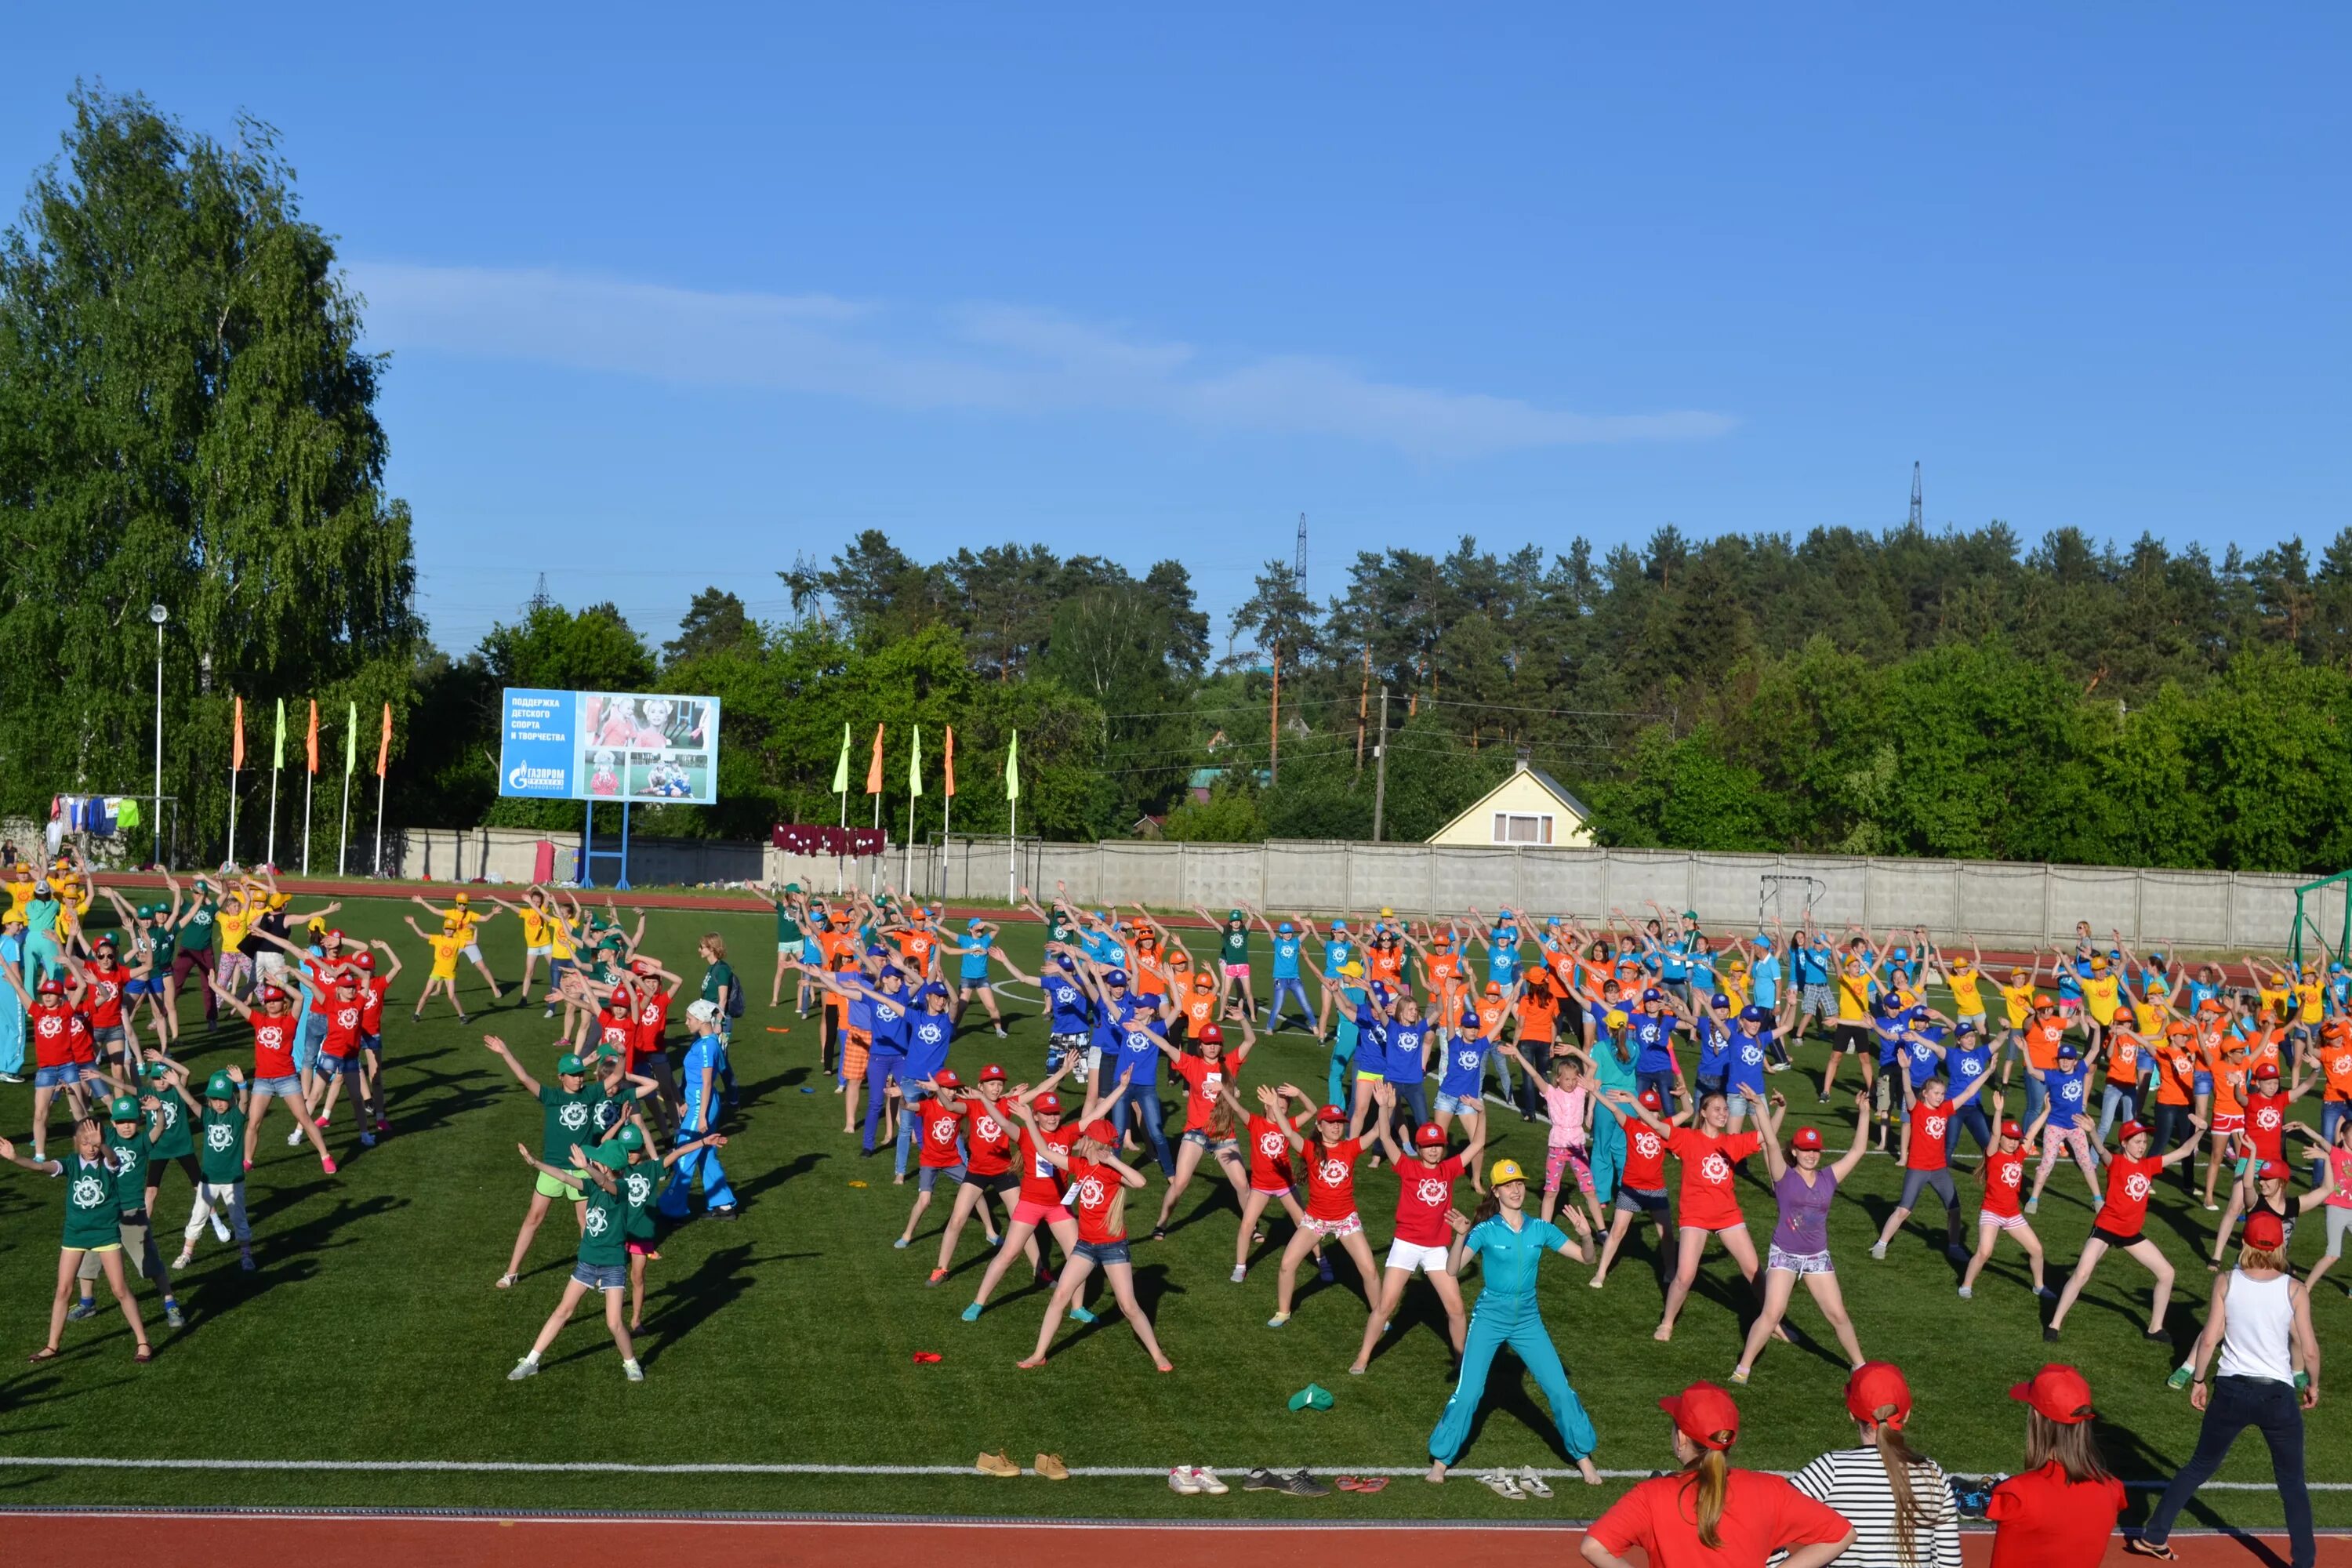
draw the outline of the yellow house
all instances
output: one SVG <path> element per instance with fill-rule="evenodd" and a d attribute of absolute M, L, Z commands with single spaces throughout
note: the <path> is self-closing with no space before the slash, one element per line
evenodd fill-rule
<path fill-rule="evenodd" d="M 1521 758 L 1507 778 L 1434 834 L 1427 841 L 1433 844 L 1489 847 L 1591 847 L 1589 808 L 1549 775 Z"/>

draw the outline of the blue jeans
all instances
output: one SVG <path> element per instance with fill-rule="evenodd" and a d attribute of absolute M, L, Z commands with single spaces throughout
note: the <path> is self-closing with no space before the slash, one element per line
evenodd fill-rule
<path fill-rule="evenodd" d="M 1669 1119 L 1678 1111 L 1675 1075 L 1671 1069 L 1653 1069 L 1637 1072 L 1636 1094 L 1644 1089 L 1655 1089 L 1664 1110 L 1660 1112 L 1662 1119 Z"/>
<path fill-rule="evenodd" d="M 2047 1089 L 2043 1081 L 2028 1062 L 2026 1077 L 2026 1112 L 2022 1122 L 2028 1126 L 2039 1116 L 2047 1100 Z"/>
<path fill-rule="evenodd" d="M 1163 1175 L 1173 1178 L 1174 1160 L 1163 1126 L 1164 1113 L 1154 1084 L 1130 1083 L 1113 1106 L 1111 1121 L 1122 1138 L 1128 1131 L 1130 1110 L 1141 1120 L 1141 1134 L 1150 1146 Z"/>
<path fill-rule="evenodd" d="M 2205 1481 L 2212 1478 L 2246 1426 L 2257 1427 L 2267 1445 L 2291 1542 L 2291 1568 L 2312 1568 L 2315 1559 L 2314 1524 L 2305 1479 L 2304 1420 L 2294 1388 L 2288 1383 L 2226 1375 L 2214 1380 L 2196 1448 L 2186 1466 L 2171 1479 L 2143 1529 L 2143 1538 L 2155 1544 L 2166 1543 L 2175 1518 Z"/>
<path fill-rule="evenodd" d="M 1410 1147 L 1412 1136 L 1417 1128 L 1430 1120 L 1425 1078 L 1408 1083 L 1391 1081 L 1390 1086 L 1395 1097 L 1397 1112 L 1410 1112 L 1412 1120 L 1405 1127 L 1400 1141 Z"/>
<path fill-rule="evenodd" d="M 1591 1455 L 1598 1444 L 1593 1426 L 1572 1388 L 1541 1320 L 1531 1311 L 1506 1321 L 1474 1310 L 1468 1327 L 1459 1379 L 1429 1440 L 1431 1458 L 1449 1466 L 1459 1457 L 1469 1437 L 1496 1352 L 1507 1344 L 1538 1384 L 1549 1407 L 1563 1447 L 1572 1458 Z"/>
<path fill-rule="evenodd" d="M 1973 1100 L 1959 1108 L 1958 1113 L 1948 1121 L 1947 1148 L 1948 1156 L 1958 1152 L 1959 1133 L 1964 1124 L 1975 1137 L 1982 1152 L 1990 1153 L 1994 1132 L 1981 1099 Z"/>
<path fill-rule="evenodd" d="M 682 1218 L 690 1211 L 688 1196 L 691 1184 L 698 1180 L 707 1209 L 733 1206 L 737 1202 L 715 1149 L 705 1147 L 689 1152 L 677 1161 L 658 1204 L 661 1214 L 672 1218 Z M 683 1134 L 690 1139 L 699 1132 Z"/>
<path fill-rule="evenodd" d="M 2095 1142 L 2103 1145 L 2118 1113 L 2126 1121 L 2137 1120 L 2138 1097 L 2136 1087 L 2128 1089 L 2110 1081 L 2102 1089 L 2101 1109 Z"/>
<path fill-rule="evenodd" d="M 866 1077 L 867 1103 L 863 1129 L 862 1152 L 867 1154 L 875 1153 L 877 1134 L 887 1100 L 886 1086 L 904 1072 L 906 1058 L 902 1052 L 869 1050 Z"/>
<path fill-rule="evenodd" d="M 1296 996 L 1301 1015 L 1311 1030 L 1317 1018 L 1316 1011 L 1310 1004 L 1301 980 L 1297 976 L 1277 976 L 1273 981 L 1273 994 L 1267 1015 L 1267 1033 L 1271 1033 L 1280 1026 L 1280 1015 L 1286 994 Z"/>
<path fill-rule="evenodd" d="M 914 1114 L 915 1107 L 930 1098 L 928 1093 L 902 1083 L 902 1105 L 894 1157 L 894 1173 L 902 1178 L 907 1172 L 913 1152 L 919 1118 Z"/>

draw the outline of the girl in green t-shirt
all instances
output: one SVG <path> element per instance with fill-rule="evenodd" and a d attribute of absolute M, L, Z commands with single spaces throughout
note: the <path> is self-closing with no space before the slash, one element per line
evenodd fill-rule
<path fill-rule="evenodd" d="M 233 1235 L 239 1246 L 241 1270 L 254 1271 L 245 1194 L 245 1151 L 248 1122 L 247 1089 L 241 1068 L 233 1065 L 211 1074 L 198 1114 L 198 1182 L 180 1254 L 170 1267 L 184 1271 L 192 1265 L 194 1246 L 208 1219 L 224 1243 Z M 195 1105 L 180 1088 L 184 1103 Z"/>
<path fill-rule="evenodd" d="M 624 1315 L 624 1299 L 628 1280 L 626 1241 L 627 1204 L 615 1171 L 601 1162 L 591 1160 L 577 1142 L 567 1151 L 572 1168 L 564 1170 L 534 1156 L 528 1145 L 516 1145 L 525 1163 L 544 1177 L 562 1182 L 580 1181 L 586 1195 L 577 1261 L 562 1300 L 542 1327 L 531 1349 L 508 1374 L 511 1382 L 537 1375 L 542 1354 L 552 1345 L 584 1295 L 593 1290 L 602 1292 L 606 1324 L 624 1360 L 624 1373 L 630 1383 L 645 1380 Z"/>
<path fill-rule="evenodd" d="M 66 1202 L 62 1243 L 47 1345 L 29 1358 L 36 1363 L 57 1358 L 68 1312 L 77 1294 L 76 1277 L 85 1254 L 99 1254 L 107 1282 L 138 1342 L 134 1361 L 142 1363 L 152 1361 L 152 1350 L 124 1273 L 119 1226 L 126 1178 L 106 1152 L 102 1124 L 92 1118 L 75 1124 L 72 1154 L 58 1160 L 34 1160 L 19 1156 L 13 1142 L 0 1138 L 0 1157 L 26 1170 L 65 1179 Z"/>

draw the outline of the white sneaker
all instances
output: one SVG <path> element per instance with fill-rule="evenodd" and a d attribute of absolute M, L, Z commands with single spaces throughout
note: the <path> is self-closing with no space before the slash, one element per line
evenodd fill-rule
<path fill-rule="evenodd" d="M 517 1364 L 507 1375 L 509 1381 L 521 1381 L 536 1375 L 540 1369 L 538 1362 L 527 1356 L 519 1361 Z"/>
<path fill-rule="evenodd" d="M 1189 1468 L 1181 1466 L 1171 1468 L 1167 1478 L 1171 1489 L 1181 1495 L 1198 1495 L 1202 1489 Z"/>
<path fill-rule="evenodd" d="M 632 1383 L 641 1383 L 645 1381 L 645 1373 L 639 1362 L 635 1357 L 625 1361 L 624 1367 L 625 1379 Z"/>
<path fill-rule="evenodd" d="M 1229 1283 L 1239 1284 L 1245 1282 L 1246 1273 L 1246 1267 L 1236 1265 L 1229 1275 Z"/>
<path fill-rule="evenodd" d="M 1972 1287 L 1964 1285 L 1958 1288 L 1958 1294 L 1960 1300 L 1972 1300 Z"/>
<path fill-rule="evenodd" d="M 1887 1257 L 1887 1243 L 1882 1240 L 1874 1244 L 1870 1250 L 1870 1254 L 1874 1259 L 1883 1260 Z"/>
<path fill-rule="evenodd" d="M 1191 1477 L 1202 1492 L 1213 1495 L 1224 1495 L 1231 1489 L 1213 1470 L 1203 1467 L 1195 1467 L 1191 1469 Z"/>
<path fill-rule="evenodd" d="M 304 1135 L 301 1129 L 298 1128 L 289 1132 L 285 1141 L 289 1147 L 297 1147 L 302 1142 Z"/>

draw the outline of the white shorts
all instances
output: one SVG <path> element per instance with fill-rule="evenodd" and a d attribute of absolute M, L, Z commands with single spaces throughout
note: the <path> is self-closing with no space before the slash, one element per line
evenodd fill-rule
<path fill-rule="evenodd" d="M 544 957 L 552 959 L 551 944 L 526 947 L 526 956 L 533 958 Z"/>
<path fill-rule="evenodd" d="M 1449 1249 L 1445 1247 L 1424 1246 L 1400 1238 L 1393 1240 L 1386 1257 L 1384 1268 L 1391 1269 L 1402 1269 L 1410 1273 L 1425 1270 L 1432 1275 L 1450 1274 Z"/>
<path fill-rule="evenodd" d="M 1304 1218 L 1302 1228 L 1319 1237 L 1335 1239 L 1360 1234 L 1363 1229 L 1360 1215 L 1352 1213 L 1341 1220 L 1326 1220 L 1308 1215 Z"/>
<path fill-rule="evenodd" d="M 253 955 L 256 971 L 258 975 L 270 976 L 282 974 L 286 971 L 287 962 L 285 954 L 281 952 L 272 949 Z"/>
<path fill-rule="evenodd" d="M 460 951 L 462 956 L 470 962 L 479 964 L 482 961 L 482 955 L 478 943 L 469 941 Z"/>
<path fill-rule="evenodd" d="M 2002 1230 L 2021 1230 L 2029 1228 L 2028 1223 L 2022 1215 L 1999 1215 L 1986 1209 L 1980 1209 L 1978 1220 L 1979 1227 L 1993 1227 Z"/>

